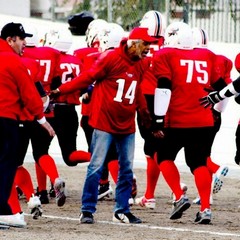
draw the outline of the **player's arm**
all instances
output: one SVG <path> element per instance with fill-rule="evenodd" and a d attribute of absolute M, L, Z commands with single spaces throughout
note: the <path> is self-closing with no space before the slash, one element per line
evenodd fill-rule
<path fill-rule="evenodd" d="M 67 94 L 79 90 L 81 91 L 87 89 L 89 85 L 93 84 L 96 81 L 100 81 L 105 78 L 106 74 L 109 71 L 105 70 L 108 69 L 108 65 L 111 65 L 112 61 L 112 60 L 111 56 L 103 55 L 105 56 L 100 55 L 103 57 L 99 57 L 97 61 L 93 64 L 91 68 L 87 70 L 82 72 L 76 77 L 71 81 L 61 85 L 60 87 L 51 91 L 52 94 Z"/>
<path fill-rule="evenodd" d="M 142 125 L 149 129 L 151 126 L 152 120 L 151 115 L 148 109 L 146 99 L 143 94 L 141 88 L 139 87 L 136 92 L 136 102 L 138 113 L 139 113 Z"/>
<path fill-rule="evenodd" d="M 162 77 L 161 76 L 158 80 L 158 84 L 156 90 L 155 88 L 154 103 L 154 116 L 155 114 L 153 121 L 153 132 L 162 130 L 164 126 L 164 118 L 168 109 L 171 97 L 171 82 L 168 78 Z"/>
<path fill-rule="evenodd" d="M 35 83 L 36 89 L 37 87 L 38 92 L 40 95 L 43 102 L 43 112 L 45 112 L 49 105 L 50 101 L 50 99 L 43 87 L 42 83 L 40 81 L 36 81 Z"/>
<path fill-rule="evenodd" d="M 236 80 L 229 84 L 221 90 L 219 91 L 214 91 L 212 92 L 200 99 L 200 104 L 204 106 L 206 108 L 210 106 L 212 107 L 215 104 L 225 99 L 235 95 L 236 96 L 238 96 L 240 92 L 240 78 L 239 76 Z"/>
<path fill-rule="evenodd" d="M 228 79 L 220 77 L 218 81 L 213 84 L 212 86 L 215 91 L 219 91 L 221 90 L 229 84 L 230 82 L 229 77 Z M 213 109 L 219 113 L 216 114 L 221 113 L 225 110 L 225 109 L 228 103 L 229 99 L 227 98 L 226 98 L 221 101 L 215 104 L 214 103 Z"/>

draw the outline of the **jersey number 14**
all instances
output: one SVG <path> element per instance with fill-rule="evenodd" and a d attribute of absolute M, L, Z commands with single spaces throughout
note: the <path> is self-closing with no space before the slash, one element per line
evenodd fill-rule
<path fill-rule="evenodd" d="M 123 96 L 125 84 L 125 79 L 119 79 L 116 81 L 118 84 L 118 88 L 116 96 L 114 97 L 114 101 L 121 102 L 123 101 L 123 98 L 129 99 L 129 104 L 132 104 L 134 100 L 135 96 L 136 87 L 137 83 L 137 81 L 132 81 L 131 85 L 129 87 L 126 92 L 125 96 Z"/>

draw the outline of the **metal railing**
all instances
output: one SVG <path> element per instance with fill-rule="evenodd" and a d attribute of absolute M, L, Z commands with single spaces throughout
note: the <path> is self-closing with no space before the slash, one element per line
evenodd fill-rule
<path fill-rule="evenodd" d="M 129 30 L 133 27 L 137 26 L 144 13 L 150 10 L 157 10 L 164 14 L 168 24 L 174 21 L 183 21 L 188 23 L 192 27 L 200 27 L 207 31 L 209 36 L 209 40 L 213 41 L 231 43 L 240 43 L 240 0 L 205 0 L 207 1 L 199 0 L 123 0 L 91 0 L 93 1 L 85 0 L 80 1 L 75 1 L 76 3 L 73 7 L 73 11 L 71 14 L 85 10 L 91 11 L 96 18 L 101 18 L 111 22 L 116 22 L 122 25 L 125 30 Z M 51 0 L 53 4 L 57 0 Z M 65 1 L 66 4 L 69 4 L 69 1 Z M 54 13 L 53 8 L 52 11 Z"/>

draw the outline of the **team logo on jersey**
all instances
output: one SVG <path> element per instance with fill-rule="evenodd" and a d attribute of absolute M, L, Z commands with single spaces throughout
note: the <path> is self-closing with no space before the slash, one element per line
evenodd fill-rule
<path fill-rule="evenodd" d="M 132 78 L 134 74 L 126 72 L 126 75 L 130 78 Z"/>

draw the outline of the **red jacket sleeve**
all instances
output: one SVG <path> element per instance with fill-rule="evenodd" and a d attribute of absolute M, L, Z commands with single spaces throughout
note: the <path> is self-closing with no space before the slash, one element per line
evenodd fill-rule
<path fill-rule="evenodd" d="M 235 66 L 236 70 L 240 73 L 240 53 L 236 56 L 235 61 Z"/>
<path fill-rule="evenodd" d="M 61 94 L 64 94 L 73 92 L 77 90 L 82 90 L 86 89 L 89 85 L 96 81 L 101 80 L 106 76 L 105 70 L 110 58 L 108 57 L 108 53 L 103 53 L 96 61 L 91 68 L 87 70 L 82 72 L 82 73 L 70 82 L 68 82 L 64 84 L 59 87 Z"/>
<path fill-rule="evenodd" d="M 40 119 L 44 116 L 43 111 L 43 104 L 40 96 L 29 74 L 28 73 L 27 69 L 24 65 L 20 60 L 18 61 L 14 61 L 17 63 L 14 66 L 15 70 L 13 69 L 12 73 L 14 78 L 17 82 L 16 83 L 18 87 L 21 101 L 22 101 L 23 107 L 26 107 L 29 112 L 38 119 Z"/>

